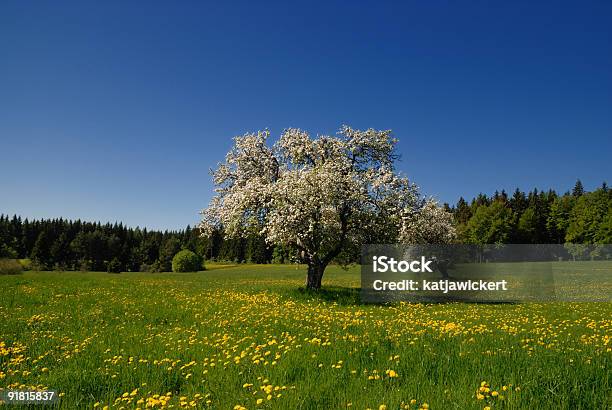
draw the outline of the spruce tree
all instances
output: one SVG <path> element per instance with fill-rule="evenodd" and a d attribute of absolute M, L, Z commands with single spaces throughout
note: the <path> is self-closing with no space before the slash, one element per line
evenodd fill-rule
<path fill-rule="evenodd" d="M 574 187 L 572 191 L 572 195 L 575 197 L 579 197 L 583 195 L 584 193 L 584 188 L 582 183 L 580 179 L 579 178 L 576 182 Z"/>
<path fill-rule="evenodd" d="M 528 206 L 528 202 L 524 192 L 520 191 L 517 187 L 512 197 L 509 201 L 511 207 L 513 211 L 517 214 L 521 214 Z"/>
<path fill-rule="evenodd" d="M 468 204 L 462 196 L 457 203 L 455 213 L 455 219 L 457 223 L 462 224 L 466 224 L 471 217 L 472 216 L 472 212 Z"/>

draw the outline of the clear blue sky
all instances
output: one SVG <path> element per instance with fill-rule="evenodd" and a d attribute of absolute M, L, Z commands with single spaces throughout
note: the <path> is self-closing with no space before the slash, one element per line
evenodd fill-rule
<path fill-rule="evenodd" d="M 213 192 L 208 170 L 224 157 L 235 135 L 268 127 L 275 136 L 285 127 L 300 127 L 315 133 L 334 133 L 343 122 L 357 128 L 393 129 L 400 142 L 401 168 L 425 192 L 448 202 L 497 189 L 554 188 L 564 192 L 580 177 L 588 190 L 612 180 L 612 2 L 604 2 L 398 2 L 304 2 L 298 6 L 285 2 L 248 2 L 223 6 L 221 2 L 78 1 L 0 2 L 0 212 L 33 217 L 62 217 L 124 222 L 131 225 L 173 229 L 198 222 L 197 211 L 206 205 Z"/>

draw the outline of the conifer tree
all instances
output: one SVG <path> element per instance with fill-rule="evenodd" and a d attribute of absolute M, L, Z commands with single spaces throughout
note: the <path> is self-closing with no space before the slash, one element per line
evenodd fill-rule
<path fill-rule="evenodd" d="M 584 188 L 582 183 L 580 179 L 579 178 L 576 182 L 574 187 L 572 191 L 572 195 L 575 197 L 579 197 L 583 195 L 584 193 Z"/>

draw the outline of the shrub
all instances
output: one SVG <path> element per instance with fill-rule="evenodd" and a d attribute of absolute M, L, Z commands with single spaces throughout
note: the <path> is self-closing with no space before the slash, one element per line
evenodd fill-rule
<path fill-rule="evenodd" d="M 20 274 L 24 271 L 21 265 L 17 260 L 13 259 L 9 259 L 3 258 L 5 259 L 0 259 L 0 275 L 11 275 Z"/>
<path fill-rule="evenodd" d="M 177 253 L 174 257 L 172 261 L 172 270 L 175 272 L 192 272 L 199 271 L 202 267 L 202 262 L 201 257 L 189 250 L 185 249 Z"/>

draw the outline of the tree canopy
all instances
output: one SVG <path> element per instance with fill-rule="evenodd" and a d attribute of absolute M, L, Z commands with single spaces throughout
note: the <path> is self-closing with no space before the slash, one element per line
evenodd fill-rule
<path fill-rule="evenodd" d="M 268 243 L 292 247 L 299 251 L 299 258 L 308 265 L 307 288 L 318 289 L 326 266 L 344 250 L 365 243 L 390 243 L 402 238 L 412 240 L 420 217 L 441 218 L 430 233 L 431 238 L 418 238 L 422 240 L 445 240 L 453 235 L 450 215 L 444 218 L 444 210 L 433 210 L 435 203 L 420 198 L 417 186 L 395 171 L 395 145 L 397 141 L 388 130 L 356 130 L 344 125 L 336 136 L 319 136 L 314 138 L 301 129 L 287 129 L 274 144 L 268 145 L 269 131 L 261 131 L 234 138 L 234 146 L 220 165 L 212 172 L 217 193 L 208 207 L 202 211 L 201 228 L 206 236 L 214 229 L 223 229 L 227 237 L 243 237 L 253 233 L 263 234 Z"/>

